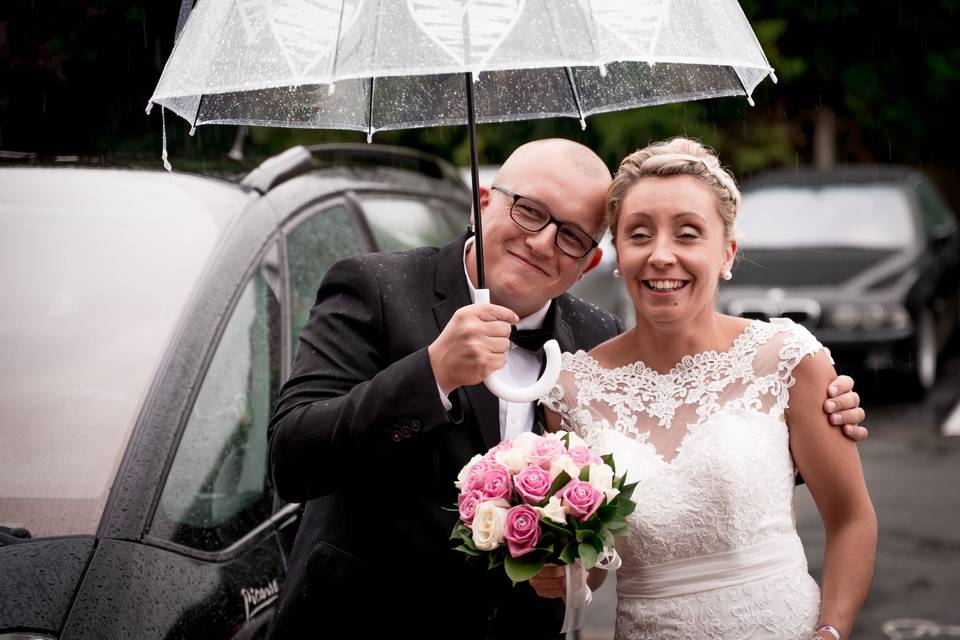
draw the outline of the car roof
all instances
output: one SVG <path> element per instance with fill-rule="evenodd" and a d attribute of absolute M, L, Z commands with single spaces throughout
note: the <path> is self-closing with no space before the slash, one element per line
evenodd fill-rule
<path fill-rule="evenodd" d="M 0 167 L 0 201 L 7 214 L 16 210 L 19 215 L 29 215 L 29 211 L 57 211 L 60 216 L 79 219 L 95 212 L 99 215 L 158 216 L 176 212 L 179 218 L 193 217 L 199 225 L 209 226 L 211 222 L 220 235 L 242 208 L 242 202 L 249 197 L 236 185 L 217 179 L 163 171 L 94 168 Z"/>
<path fill-rule="evenodd" d="M 817 169 L 809 167 L 775 170 L 762 173 L 744 182 L 743 191 L 749 191 L 764 188 L 783 186 L 812 187 L 847 184 L 896 183 L 905 183 L 916 178 L 922 173 L 915 168 L 901 165 L 871 164 L 859 164 L 857 165 L 844 165 L 829 169 Z"/>

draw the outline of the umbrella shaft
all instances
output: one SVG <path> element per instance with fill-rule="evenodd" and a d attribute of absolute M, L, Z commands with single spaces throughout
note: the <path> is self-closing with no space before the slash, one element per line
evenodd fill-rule
<path fill-rule="evenodd" d="M 479 187 L 478 155 L 476 141 L 476 119 L 474 105 L 474 100 L 472 74 L 468 71 L 465 76 L 468 117 L 468 125 L 471 159 L 471 168 L 475 246 L 477 269 L 477 288 L 486 289 L 485 282 L 483 258 L 483 250 Z"/>

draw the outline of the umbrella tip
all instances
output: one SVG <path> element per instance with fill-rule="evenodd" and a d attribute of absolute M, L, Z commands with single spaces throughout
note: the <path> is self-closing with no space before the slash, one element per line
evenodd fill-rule
<path fill-rule="evenodd" d="M 145 109 L 145 113 L 149 116 L 152 110 L 153 106 L 153 102 L 149 101 Z"/>
<path fill-rule="evenodd" d="M 582 116 L 579 121 L 580 121 L 581 130 L 583 131 L 586 130 L 587 125 L 586 124 L 585 120 Z"/>
<path fill-rule="evenodd" d="M 370 131 L 367 133 L 366 140 L 368 144 L 372 143 L 373 132 L 371 131 Z"/>
<path fill-rule="evenodd" d="M 753 107 L 755 106 L 755 102 L 753 98 L 751 96 L 747 96 L 747 101 L 749 105 L 749 106 Z"/>
<path fill-rule="evenodd" d="M 778 83 L 778 79 L 776 73 L 772 68 L 770 71 L 770 77 L 773 83 L 776 84 Z"/>
<path fill-rule="evenodd" d="M 192 136 L 194 136 L 196 131 L 196 125 L 192 125 L 189 131 L 189 135 Z"/>
<path fill-rule="evenodd" d="M 329 96 L 333 96 L 335 93 L 335 86 L 336 86 L 334 82 L 331 82 L 328 87 L 327 94 Z"/>
<path fill-rule="evenodd" d="M 607 72 L 606 65 L 602 64 L 598 67 L 601 78 L 605 78 L 607 76 Z"/>

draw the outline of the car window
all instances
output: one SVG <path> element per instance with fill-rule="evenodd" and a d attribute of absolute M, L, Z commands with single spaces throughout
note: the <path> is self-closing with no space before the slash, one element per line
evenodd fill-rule
<path fill-rule="evenodd" d="M 34 537 L 95 534 L 127 442 L 176 328 L 227 223 L 224 210 L 242 205 L 242 191 L 178 174 L 77 169 L 0 169 L 0 376 L 0 525 L 25 527 Z"/>
<path fill-rule="evenodd" d="M 929 233 L 934 232 L 942 232 L 955 226 L 955 221 L 949 210 L 942 200 L 934 187 L 922 179 L 916 186 L 917 197 L 919 202 L 925 230 Z"/>
<path fill-rule="evenodd" d="M 201 385 L 169 472 L 151 528 L 151 535 L 199 550 L 218 551 L 235 542 L 271 515 L 272 495 L 267 483 L 267 427 L 277 395 L 280 373 L 280 307 L 273 285 L 278 262 L 278 252 L 273 248 L 245 286 L 232 312 Z"/>
<path fill-rule="evenodd" d="M 386 252 L 405 250 L 423 246 L 440 246 L 452 240 L 460 231 L 451 221 L 450 213 L 442 203 L 430 203 L 409 197 L 376 195 L 363 197 L 362 206 L 379 249 Z M 465 227 L 466 219 L 465 215 L 462 221 Z"/>
<path fill-rule="evenodd" d="M 297 337 L 308 318 L 310 310 L 314 304 L 318 287 L 329 267 L 338 259 L 369 250 L 362 241 L 353 222 L 352 216 L 342 203 L 332 206 L 328 206 L 310 215 L 289 232 L 287 240 L 291 306 L 291 324 L 292 348 L 295 355 L 298 345 Z"/>
<path fill-rule="evenodd" d="M 829 186 L 817 189 L 794 187 L 769 187 L 744 194 L 741 214 L 737 222 L 738 232 L 737 237 L 742 248 L 854 247 L 886 249 L 897 249 L 909 246 L 913 243 L 916 235 L 914 220 L 906 193 L 898 187 L 890 185 L 849 185 Z"/>

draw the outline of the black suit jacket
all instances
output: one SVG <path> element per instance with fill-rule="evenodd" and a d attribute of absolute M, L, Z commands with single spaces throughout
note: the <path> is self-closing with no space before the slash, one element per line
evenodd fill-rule
<path fill-rule="evenodd" d="M 481 385 L 459 389 L 451 396 L 454 406 L 449 415 L 442 406 L 426 350 L 458 308 L 471 303 L 463 269 L 464 236 L 442 248 L 422 248 L 394 254 L 371 254 L 343 259 L 332 266 L 321 285 L 308 322 L 300 335 L 300 348 L 269 429 L 271 474 L 282 499 L 306 504 L 274 622 L 272 638 L 350 638 L 387 636 L 457 638 L 555 637 L 563 614 L 562 601 L 539 598 L 526 583 L 511 588 L 501 570 L 491 571 L 455 551 L 448 537 L 457 518 L 455 478 L 467 460 L 500 442 L 498 400 Z M 588 349 L 622 331 L 622 324 L 614 317 L 565 293 L 555 300 L 555 334 L 562 350 Z"/>

